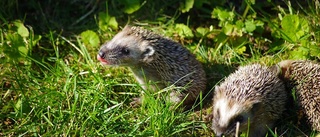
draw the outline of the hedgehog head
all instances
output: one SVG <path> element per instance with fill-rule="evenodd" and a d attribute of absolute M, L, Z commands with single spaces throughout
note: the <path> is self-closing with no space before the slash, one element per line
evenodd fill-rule
<path fill-rule="evenodd" d="M 155 51 L 151 43 L 152 39 L 156 39 L 156 35 L 150 32 L 139 27 L 136 27 L 126 26 L 122 31 L 115 35 L 113 39 L 112 39 L 108 42 L 102 45 L 97 56 L 97 58 L 102 64 L 106 65 L 133 66 L 137 66 L 137 64 L 142 63 L 147 63 L 152 61 L 153 60 Z"/>
<path fill-rule="evenodd" d="M 284 84 L 277 76 L 277 72 L 267 67 L 256 64 L 241 67 L 236 71 L 228 76 L 225 81 L 216 86 L 215 89 L 213 101 L 213 114 L 212 112 L 213 119 L 212 128 L 217 135 L 223 135 L 228 136 L 236 134 L 236 128 L 238 127 L 238 135 L 242 132 L 247 133 L 249 130 L 249 136 L 264 136 L 268 129 L 267 127 L 272 127 L 276 119 L 278 119 L 284 110 L 284 105 L 287 99 Z"/>
<path fill-rule="evenodd" d="M 235 136 L 236 132 L 237 125 L 239 125 L 239 131 L 242 132 L 246 132 L 250 123 L 252 123 L 255 119 L 254 114 L 258 111 L 260 102 L 253 100 L 248 100 L 244 102 L 240 102 L 233 99 L 231 99 L 222 91 L 221 87 L 217 86 L 216 85 L 215 94 L 215 95 L 213 107 L 213 115 L 212 128 L 217 136 Z"/>

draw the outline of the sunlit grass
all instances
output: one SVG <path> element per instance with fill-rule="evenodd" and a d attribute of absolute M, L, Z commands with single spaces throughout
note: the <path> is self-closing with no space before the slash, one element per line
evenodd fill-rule
<path fill-rule="evenodd" d="M 103 30 L 99 28 L 96 15 L 105 10 L 106 3 L 99 5 L 85 1 L 76 0 L 88 5 L 83 7 L 77 7 L 69 5 L 62 9 L 55 9 L 53 4 L 48 10 L 40 3 L 33 1 L 27 5 L 21 4 L 30 8 L 28 14 L 24 15 L 17 14 L 18 1 L 2 1 L 0 20 L 0 116 L 0 136 L 127 136 L 214 136 L 210 129 L 210 122 L 205 123 L 203 115 L 210 113 L 210 103 L 199 103 L 192 109 L 187 111 L 177 110 L 163 97 L 166 93 L 158 94 L 145 91 L 144 99 L 145 103 L 135 108 L 129 105 L 133 98 L 141 95 L 142 89 L 128 69 L 121 67 L 112 68 L 103 66 L 96 60 L 96 55 L 99 48 L 84 44 L 80 36 L 81 32 L 88 29 L 94 30 L 99 36 L 102 43 L 110 39 L 119 30 L 109 29 Z M 257 62 L 262 64 L 271 65 L 290 57 L 291 51 L 301 44 L 284 42 L 281 38 L 275 38 L 274 33 L 268 37 L 264 37 L 257 34 L 245 34 L 241 37 L 225 36 L 218 35 L 221 31 L 217 24 L 211 23 L 212 29 L 208 35 L 196 37 L 189 39 L 178 36 L 174 25 L 183 22 L 189 25 L 194 34 L 198 26 L 206 27 L 211 20 L 204 22 L 189 20 L 196 18 L 191 13 L 189 18 L 180 13 L 168 3 L 162 5 L 170 8 L 166 11 L 151 7 L 160 5 L 160 0 L 151 4 L 145 3 L 144 7 L 134 15 L 128 16 L 120 11 L 112 10 L 117 7 L 116 3 L 111 2 L 108 11 L 116 16 L 121 27 L 129 20 L 131 24 L 141 25 L 184 44 L 202 62 L 208 77 L 208 90 L 212 89 L 218 82 L 227 76 L 239 66 Z M 305 123 L 298 123 L 295 112 L 291 112 L 278 122 L 275 129 L 270 129 L 269 136 L 316 136 L 316 133 L 305 127 Z M 301 8 L 303 12 L 301 16 L 306 17 L 311 28 L 310 35 L 304 37 L 310 38 L 310 45 L 319 46 L 319 3 L 310 1 L 308 7 Z M 17 41 L 8 40 L 9 35 L 16 36 L 20 35 L 13 22 L 18 19 L 22 21 L 31 34 L 26 37 L 13 39 Z M 34 44 L 27 55 L 13 54 L 18 52 L 7 52 L 13 49 L 12 42 L 24 43 L 28 46 Z M 262 19 L 279 25 L 279 16 L 268 14 Z M 211 102 L 211 94 L 205 94 L 197 100 L 204 100 Z M 99 9 L 89 15 L 85 16 L 93 7 Z M 308 59 L 320 59 L 314 52 Z M 196 11 L 203 14 L 212 8 L 208 8 Z M 79 16 L 74 10 L 83 10 Z M 72 25 L 76 19 L 81 19 L 76 25 Z M 278 49 L 267 44 L 283 47 Z M 57 2 L 57 6 L 62 6 L 63 2 Z M 281 7 L 288 13 L 288 7 Z M 198 17 L 208 18 L 209 14 Z M 33 41 L 41 36 L 40 41 Z M 74 15 L 77 17 L 67 18 L 68 16 Z M 294 15 L 300 12 L 293 10 Z M 64 13 L 69 13 L 64 16 L 58 16 Z M 218 37 L 222 37 L 221 41 L 217 41 Z M 44 22 L 38 22 L 41 18 Z M 152 9 L 149 13 L 147 9 Z"/>

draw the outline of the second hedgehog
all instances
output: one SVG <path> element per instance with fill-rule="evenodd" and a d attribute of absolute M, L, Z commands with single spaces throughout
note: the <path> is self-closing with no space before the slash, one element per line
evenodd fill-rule
<path fill-rule="evenodd" d="M 130 68 L 138 82 L 142 85 L 145 90 L 150 89 L 154 91 L 159 90 L 171 85 L 178 87 L 183 87 L 183 91 L 176 90 L 171 92 L 169 96 L 170 101 L 176 104 L 184 100 L 183 105 L 191 105 L 195 100 L 201 91 L 205 91 L 206 83 L 205 73 L 200 62 L 196 60 L 195 56 L 193 55 L 185 48 L 180 44 L 172 40 L 151 32 L 140 27 L 130 26 L 126 26 L 123 30 L 116 35 L 112 40 L 102 46 L 97 57 L 102 64 L 114 66 L 126 66 Z M 155 83 L 150 86 L 146 84 L 151 83 Z M 139 98 L 137 103 L 141 103 Z"/>
<path fill-rule="evenodd" d="M 257 64 L 250 65 L 241 67 L 229 76 L 219 85 L 215 87 L 213 102 L 212 127 L 213 130 L 217 136 L 235 136 L 238 126 L 238 135 L 242 132 L 247 133 L 249 130 L 249 137 L 261 137 L 266 135 L 268 128 L 273 128 L 275 120 L 279 119 L 285 109 L 285 105 L 287 101 L 287 95 L 284 84 L 277 76 L 277 71 L 273 71 L 273 69 Z"/>
<path fill-rule="evenodd" d="M 309 124 L 310 124 L 313 130 L 315 130 L 320 131 L 320 64 L 311 61 L 297 60 L 286 60 L 281 62 L 280 61 L 279 65 L 282 71 L 281 75 L 280 75 L 284 80 L 289 89 L 295 91 L 295 96 L 297 97 L 297 101 L 300 108 L 304 114 L 305 114 Z"/>

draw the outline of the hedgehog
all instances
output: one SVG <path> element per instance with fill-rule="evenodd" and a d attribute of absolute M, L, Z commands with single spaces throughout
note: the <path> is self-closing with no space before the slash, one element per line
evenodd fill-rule
<path fill-rule="evenodd" d="M 296 96 L 297 102 L 299 109 L 303 112 L 307 119 L 307 123 L 309 123 L 312 129 L 315 130 L 320 131 L 320 64 L 311 61 L 303 60 L 284 60 L 277 64 L 281 69 L 280 78 L 284 80 L 286 85 L 289 90 L 294 91 L 294 95 Z"/>
<path fill-rule="evenodd" d="M 177 90 L 171 90 L 168 96 L 171 103 L 178 104 L 182 103 L 185 106 L 193 104 L 200 92 L 205 92 L 206 84 L 206 76 L 202 64 L 198 61 L 194 55 L 179 43 L 141 27 L 133 26 L 126 26 L 108 42 L 102 45 L 97 56 L 97 58 L 102 64 L 110 66 L 122 66 L 129 67 L 137 81 L 142 87 L 145 90 L 157 91 L 173 85 L 180 88 L 173 88 Z M 141 104 L 141 98 L 140 98 L 134 100 L 131 104 Z M 153 85 L 148 85 L 149 82 Z"/>
<path fill-rule="evenodd" d="M 235 136 L 241 133 L 247 133 L 249 137 L 256 137 L 265 136 L 269 128 L 273 127 L 276 120 L 280 118 L 284 112 L 287 101 L 287 95 L 284 82 L 277 76 L 278 72 L 269 67 L 258 64 L 253 64 L 240 67 L 236 71 L 228 76 L 220 85 L 216 85 L 215 88 L 213 100 L 213 111 L 211 116 L 212 120 L 212 129 L 217 136 Z"/>

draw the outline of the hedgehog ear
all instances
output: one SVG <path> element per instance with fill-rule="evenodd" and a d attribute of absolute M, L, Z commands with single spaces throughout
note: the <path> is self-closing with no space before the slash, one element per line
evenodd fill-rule
<path fill-rule="evenodd" d="M 281 71 L 282 72 L 282 76 L 285 77 L 286 77 L 287 70 L 289 69 L 293 61 L 294 60 L 285 60 L 278 63 L 278 64 Z"/>
<path fill-rule="evenodd" d="M 281 79 L 284 79 L 286 74 L 287 68 L 282 66 L 281 62 L 279 63 L 274 65 L 268 68 L 275 74 L 275 75 Z"/>
<path fill-rule="evenodd" d="M 149 62 L 153 60 L 152 56 L 154 55 L 155 51 L 153 47 L 149 46 L 147 46 L 142 54 L 142 58 L 143 62 Z"/>
<path fill-rule="evenodd" d="M 281 75 L 283 73 L 279 65 L 277 64 L 274 65 L 268 68 L 273 72 L 273 73 L 277 75 Z"/>

